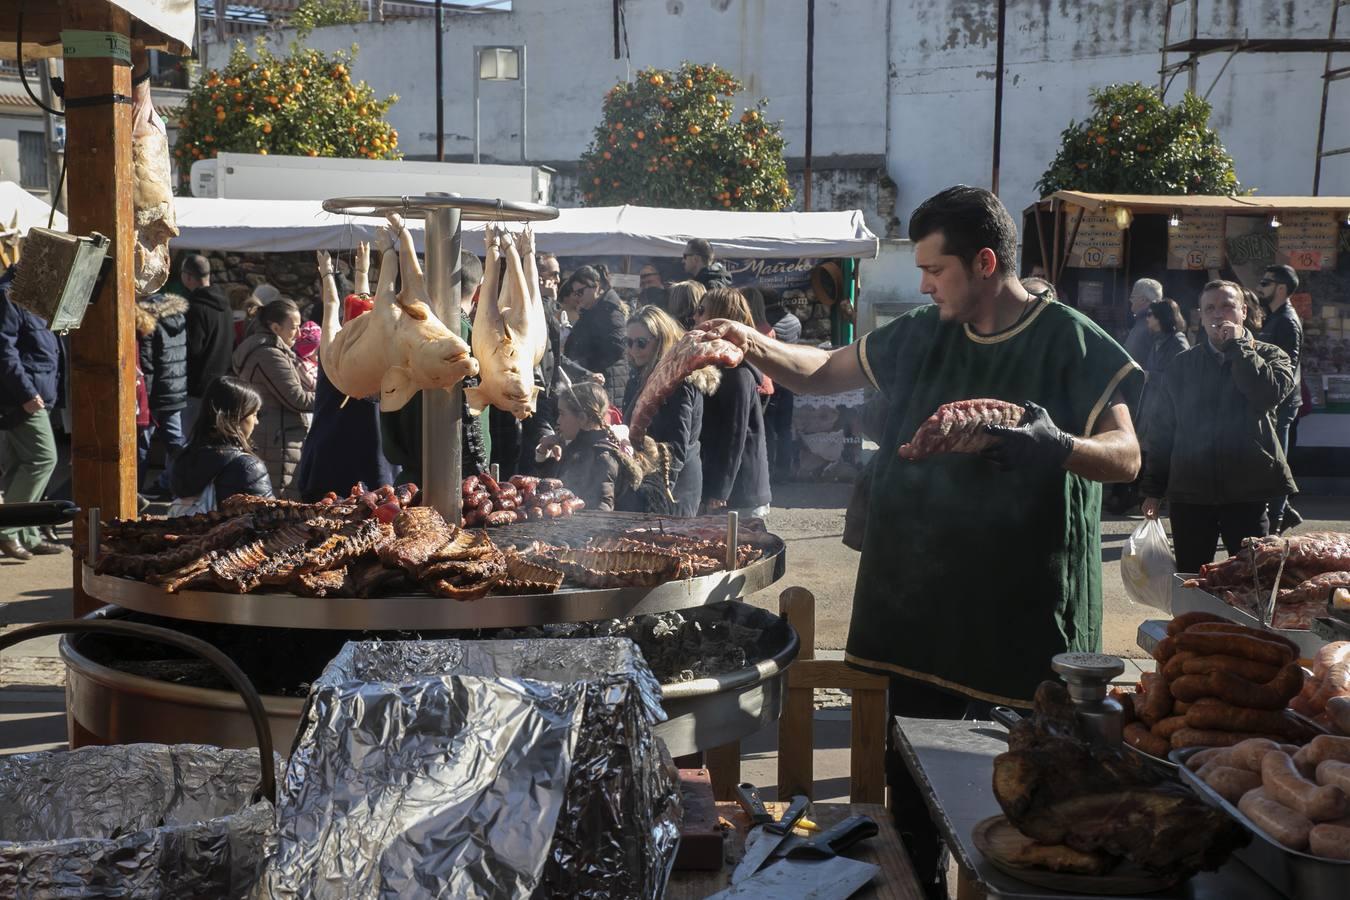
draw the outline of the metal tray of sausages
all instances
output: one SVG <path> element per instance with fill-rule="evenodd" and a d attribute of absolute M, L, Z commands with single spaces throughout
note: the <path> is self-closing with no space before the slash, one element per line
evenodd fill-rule
<path fill-rule="evenodd" d="M 1286 848 L 1268 835 L 1233 804 L 1227 801 L 1189 769 L 1185 763 L 1190 756 L 1205 748 L 1188 748 L 1172 751 L 1169 757 L 1176 764 L 1183 780 L 1207 803 L 1222 809 L 1239 822 L 1254 836 L 1249 846 L 1235 852 L 1234 856 L 1286 896 L 1300 900 L 1317 900 L 1350 897 L 1350 861 L 1333 860 Z"/>
<path fill-rule="evenodd" d="M 1173 617 L 1194 611 L 1204 611 L 1255 628 L 1270 631 L 1292 641 L 1297 646 L 1301 659 L 1310 659 L 1329 641 L 1312 630 L 1266 628 L 1256 617 L 1245 611 L 1229 605 L 1220 598 L 1201 589 L 1183 587 L 1184 581 L 1191 576 L 1179 573 L 1174 576 L 1171 609 Z"/>

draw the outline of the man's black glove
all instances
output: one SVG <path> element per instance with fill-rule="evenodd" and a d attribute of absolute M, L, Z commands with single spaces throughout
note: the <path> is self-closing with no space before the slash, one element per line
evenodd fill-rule
<path fill-rule="evenodd" d="M 981 452 L 981 456 L 994 462 L 1003 470 L 1037 467 L 1062 468 L 1073 450 L 1073 438 L 1056 427 L 1046 410 L 1035 403 L 1024 402 L 1026 411 L 1018 427 L 987 425 L 988 434 L 998 439 L 996 443 Z"/>

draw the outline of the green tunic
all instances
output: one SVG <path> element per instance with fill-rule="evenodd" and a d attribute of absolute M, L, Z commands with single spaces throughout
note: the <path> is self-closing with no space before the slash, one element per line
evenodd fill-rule
<path fill-rule="evenodd" d="M 989 398 L 1041 404 L 1062 431 L 1087 437 L 1116 390 L 1132 402 L 1143 383 L 1142 371 L 1116 342 L 1079 312 L 1053 301 L 1040 301 L 1009 330 L 982 337 L 960 323 L 941 322 L 935 306 L 922 307 L 867 335 L 857 344 L 860 362 L 871 383 L 886 396 L 890 415 L 878 453 L 848 641 L 846 660 L 858 667 L 913 678 L 986 701 L 1029 707 L 1038 682 L 1051 676 L 1050 657 L 1064 651 L 1101 651 L 1100 484 L 1062 470 L 1004 471 L 976 454 L 944 454 L 917 461 L 900 460 L 896 451 L 941 404 L 964 399 Z"/>

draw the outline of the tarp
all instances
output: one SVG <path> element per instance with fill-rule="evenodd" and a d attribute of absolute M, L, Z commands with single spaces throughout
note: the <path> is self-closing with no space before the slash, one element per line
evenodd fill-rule
<path fill-rule="evenodd" d="M 680 257 L 689 237 L 708 239 L 718 254 L 729 258 L 876 257 L 878 241 L 866 226 L 860 210 L 829 212 L 719 212 L 620 206 L 560 210 L 558 220 L 534 223 L 538 250 L 562 256 L 613 256 Z M 351 249 L 358 240 L 372 240 L 382 219 L 326 213 L 318 201 L 263 201 L 175 197 L 179 236 L 170 243 L 173 248 L 235 252 L 277 252 Z M 482 223 L 465 222 L 463 247 L 483 255 Z M 417 247 L 422 250 L 422 223 L 413 219 L 409 224 Z"/>
<path fill-rule="evenodd" d="M 20 234 L 24 234 L 32 227 L 47 227 L 51 210 L 48 204 L 34 196 L 14 182 L 0 181 L 0 234 L 8 234 L 17 217 L 17 229 Z M 67 217 L 58 211 L 55 216 L 52 229 L 62 231 L 67 230 Z"/>

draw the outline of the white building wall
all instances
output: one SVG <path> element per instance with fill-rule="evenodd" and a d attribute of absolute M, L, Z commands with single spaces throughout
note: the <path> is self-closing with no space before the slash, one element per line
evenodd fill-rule
<path fill-rule="evenodd" d="M 30 132 L 43 133 L 43 123 L 40 117 L 14 114 L 0 115 L 0 181 L 9 181 L 21 184 L 19 137 L 20 132 Z M 7 224 L 13 211 L 0 210 L 0 227 Z M 49 201 L 50 197 L 48 192 L 34 190 L 32 193 L 45 201 Z"/>

